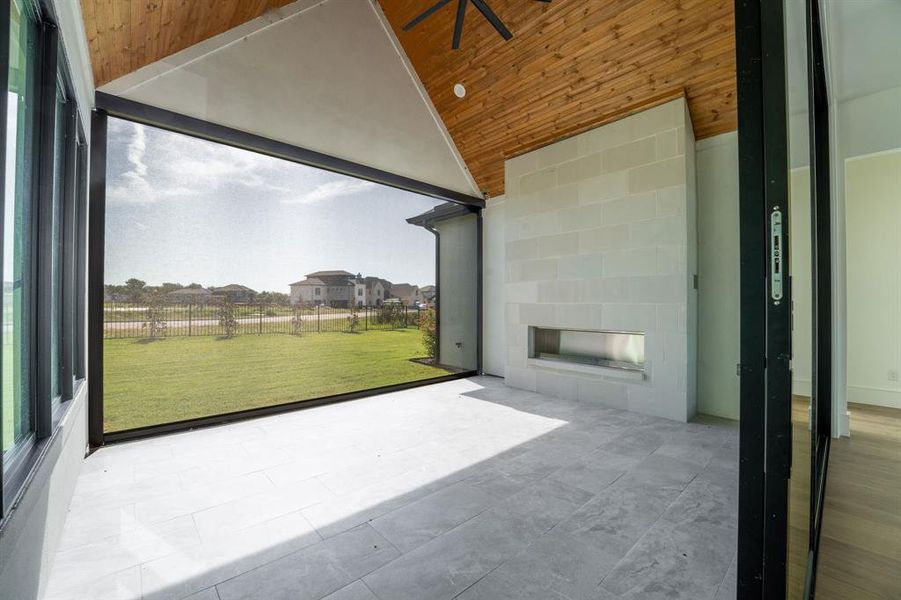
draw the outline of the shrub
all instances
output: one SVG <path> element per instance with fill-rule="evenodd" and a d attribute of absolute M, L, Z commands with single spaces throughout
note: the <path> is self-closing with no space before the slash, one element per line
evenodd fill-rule
<path fill-rule="evenodd" d="M 376 315 L 376 322 L 382 325 L 386 325 L 391 328 L 396 328 L 403 327 L 405 323 L 404 306 L 399 303 L 385 303 L 378 311 Z"/>
<path fill-rule="evenodd" d="M 303 331 L 304 320 L 303 318 L 305 310 L 301 302 L 293 307 L 291 323 L 292 327 L 292 334 L 296 336 L 302 335 Z"/>
<path fill-rule="evenodd" d="M 349 308 L 349 316 L 347 317 L 348 327 L 350 333 L 357 333 L 359 328 L 359 319 L 358 308 L 355 303 L 351 300 Z"/>
<path fill-rule="evenodd" d="M 167 327 L 162 300 L 159 295 L 154 295 L 149 298 L 147 307 L 145 310 L 145 319 L 142 325 L 142 329 L 148 333 L 147 337 L 154 339 L 164 337 L 166 332 Z"/>
<path fill-rule="evenodd" d="M 433 309 L 424 309 L 419 314 L 419 328 L 422 333 L 423 339 L 423 346 L 428 358 L 435 364 L 438 358 L 438 342 L 437 319 L 436 311 Z"/>
<path fill-rule="evenodd" d="M 218 308 L 219 325 L 223 330 L 226 338 L 231 338 L 236 335 L 238 327 L 238 322 L 236 318 L 236 313 L 235 306 L 229 298 L 224 298 Z"/>

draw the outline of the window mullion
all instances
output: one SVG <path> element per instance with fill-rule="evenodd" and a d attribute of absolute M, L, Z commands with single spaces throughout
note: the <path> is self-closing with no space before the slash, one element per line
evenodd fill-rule
<path fill-rule="evenodd" d="M 53 283 L 52 278 L 52 246 L 55 140 L 55 119 L 57 86 L 58 33 L 54 26 L 46 23 L 43 27 L 43 45 L 40 84 L 39 131 L 37 198 L 36 273 L 37 290 L 35 296 L 35 333 L 36 345 L 34 357 L 35 372 L 34 399 L 35 431 L 38 438 L 48 437 L 52 430 L 51 366 L 52 304 Z"/>

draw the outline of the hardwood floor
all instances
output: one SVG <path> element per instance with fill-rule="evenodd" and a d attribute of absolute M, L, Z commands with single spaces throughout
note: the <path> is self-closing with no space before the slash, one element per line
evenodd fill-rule
<path fill-rule="evenodd" d="M 840 600 L 901 599 L 901 410 L 863 405 L 851 404 L 851 438 L 833 440 L 827 479 L 827 488 L 821 538 L 816 595 L 817 600 Z"/>

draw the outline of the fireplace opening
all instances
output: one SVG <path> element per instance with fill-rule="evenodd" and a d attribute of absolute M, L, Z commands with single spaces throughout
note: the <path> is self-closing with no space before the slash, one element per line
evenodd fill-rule
<path fill-rule="evenodd" d="M 645 336 L 643 332 L 612 331 L 602 331 L 529 327 L 529 358 L 539 360 L 641 372 L 645 371 L 645 355 L 644 348 Z"/>

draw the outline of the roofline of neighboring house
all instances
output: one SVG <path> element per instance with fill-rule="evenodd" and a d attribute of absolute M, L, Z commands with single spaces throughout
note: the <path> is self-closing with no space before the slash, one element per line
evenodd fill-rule
<path fill-rule="evenodd" d="M 425 227 L 437 222 L 469 214 L 473 214 L 478 212 L 479 208 L 448 202 L 446 202 L 418 215 L 405 220 L 410 224 Z"/>

